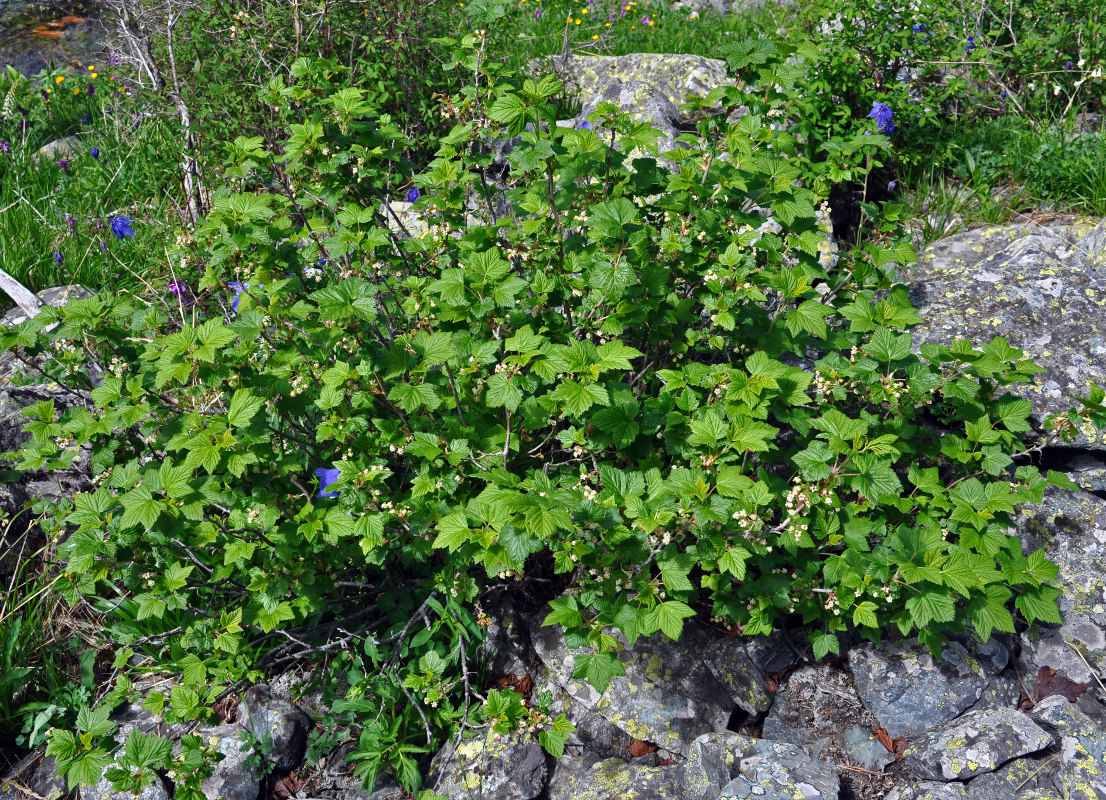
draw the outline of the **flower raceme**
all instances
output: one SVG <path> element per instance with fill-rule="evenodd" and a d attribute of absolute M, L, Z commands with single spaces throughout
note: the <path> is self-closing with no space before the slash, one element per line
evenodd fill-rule
<path fill-rule="evenodd" d="M 229 288 L 235 291 L 235 296 L 232 301 L 231 305 L 232 311 L 232 317 L 237 315 L 241 295 L 249 288 L 249 284 L 236 281 L 232 281 L 227 284 Z"/>

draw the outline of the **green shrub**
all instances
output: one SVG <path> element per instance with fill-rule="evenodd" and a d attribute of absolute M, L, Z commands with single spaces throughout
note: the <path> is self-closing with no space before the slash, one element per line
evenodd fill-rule
<path fill-rule="evenodd" d="M 141 300 L 108 293 L 44 312 L 1 339 L 41 355 L 56 341 L 79 341 L 108 369 L 92 410 L 31 406 L 20 469 L 64 462 L 87 443 L 99 487 L 62 504 L 47 522 L 66 560 L 66 586 L 111 614 L 122 668 L 135 650 L 182 669 L 183 685 L 147 701 L 157 712 L 198 719 L 226 683 L 306 657 L 337 662 L 348 690 L 335 710 L 366 726 L 354 756 L 367 783 L 383 767 L 415 787 L 421 759 L 465 718 L 509 727 L 527 714 L 509 692 L 473 707 L 484 593 L 549 567 L 565 582 L 547 618 L 581 648 L 574 671 L 602 691 L 621 670 L 615 628 L 631 642 L 659 632 L 673 638 L 699 613 L 757 635 L 786 621 L 806 624 L 816 656 L 836 651 L 846 628 L 873 640 L 889 629 L 916 635 L 936 652 L 948 630 L 1014 631 L 1014 616 L 1058 622 L 1056 568 L 1006 532 L 1016 505 L 1041 499 L 1045 483 L 1067 481 L 1013 461 L 1031 450 L 1030 404 L 1006 391 L 1040 369 L 1005 341 L 913 348 L 909 327 L 920 322 L 892 271 L 915 256 L 895 235 L 900 208 L 869 209 L 874 238 L 838 256 L 826 240 L 828 173 L 813 178 L 791 135 L 769 126 L 793 92 L 795 75 L 782 69 L 760 97 L 720 94 L 754 106 L 735 126 L 711 117 L 664 168 L 649 152 L 658 132 L 602 105 L 584 130 L 555 127 L 556 79 L 522 80 L 483 59 L 479 34 L 448 43 L 463 73 L 480 77 L 457 95 L 457 123 L 413 182 L 431 226 L 421 237 L 397 238 L 404 141 L 360 89 L 343 86 L 327 63 L 297 62 L 292 86 L 274 80 L 265 98 L 306 109 L 279 148 L 241 136 L 210 216 L 170 259 L 187 288 Z M 105 702 L 77 718 L 78 735 L 56 730 L 49 749 L 72 783 L 93 780 L 106 756 L 107 708 L 130 690 L 125 679 Z M 485 137 L 503 126 L 522 140 L 512 153 L 507 217 L 497 214 Z M 859 157 L 856 178 L 888 141 L 877 133 L 844 142 Z M 164 769 L 167 756 L 147 741 L 133 747 L 132 761 Z M 555 752 L 570 726 L 545 718 L 543 743 Z M 1094 390 L 1085 413 L 1106 423 L 1102 392 Z M 1071 432 L 1079 417 L 1055 419 L 1045 439 Z M 732 53 L 734 70 L 748 68 L 748 46 Z"/>

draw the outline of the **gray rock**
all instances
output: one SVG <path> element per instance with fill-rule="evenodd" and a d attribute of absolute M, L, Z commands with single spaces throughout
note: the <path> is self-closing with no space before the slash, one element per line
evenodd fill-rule
<path fill-rule="evenodd" d="M 775 700 L 762 727 L 762 735 L 767 739 L 789 742 L 800 747 L 811 747 L 826 739 L 831 739 L 834 745 L 844 748 L 844 731 L 857 724 L 872 730 L 880 725 L 864 706 L 848 673 L 829 664 L 821 663 L 802 667 L 790 674 L 776 692 Z"/>
<path fill-rule="evenodd" d="M 492 676 L 517 675 L 527 674 L 536 657 L 530 644 L 529 637 L 522 615 L 508 595 L 504 595 L 485 604 L 484 612 L 491 623 L 485 628 L 485 638 L 481 648 L 481 659 Z"/>
<path fill-rule="evenodd" d="M 679 108 L 691 97 L 704 97 L 714 88 L 727 83 L 725 61 L 688 54 L 662 54 L 638 53 L 621 56 L 569 56 L 567 60 L 557 56 L 532 61 L 528 69 L 536 73 L 552 69 L 565 83 L 567 92 L 576 95 L 585 105 L 607 86 L 637 84 L 653 88 L 675 111 L 672 121 L 677 127 L 688 125 L 696 116 Z"/>
<path fill-rule="evenodd" d="M 1106 236 L 1106 221 L 1081 220 L 1038 225 L 1015 225 L 977 229 L 952 236 L 927 248 L 908 272 L 912 299 L 925 322 L 912 330 L 915 344 L 944 343 L 966 338 L 980 345 L 999 335 L 1045 368 L 1032 383 L 1011 387 L 1012 392 L 1034 403 L 1033 420 L 1040 426 L 1049 414 L 1062 413 L 1075 404 L 1064 393 L 1086 396 L 1088 380 L 1103 385 L 1106 380 Z M 1097 431 L 1089 423 L 1079 431 L 1078 446 L 1106 451 L 1106 431 Z"/>
<path fill-rule="evenodd" d="M 768 674 L 776 673 L 793 665 L 799 656 L 779 628 L 767 636 L 756 636 L 749 638 L 746 642 L 746 650 L 754 665 L 761 671 Z"/>
<path fill-rule="evenodd" d="M 59 139 L 53 140 L 40 148 L 35 156 L 43 160 L 51 159 L 57 160 L 63 157 L 71 156 L 79 152 L 83 152 L 84 147 L 79 136 L 68 136 Z"/>
<path fill-rule="evenodd" d="M 527 800 L 538 797 L 544 791 L 549 775 L 549 767 L 545 752 L 534 738 L 528 734 L 512 734 L 501 736 L 488 728 L 480 735 L 457 744 L 453 739 L 432 759 L 430 784 L 436 792 L 455 800 Z"/>
<path fill-rule="evenodd" d="M 1078 709 L 1061 696 L 1050 696 L 1039 703 L 1029 712 L 1033 720 L 1060 739 L 1059 769 L 1053 779 L 1053 787 L 1066 800 L 1101 800 L 1106 794 L 1106 732 Z"/>
<path fill-rule="evenodd" d="M 941 659 L 937 660 L 915 639 L 896 642 L 866 643 L 849 651 L 849 662 L 860 698 L 892 737 L 904 736 L 913 740 L 931 729 L 958 716 L 978 701 L 990 678 L 1005 669 L 1009 656 L 1005 648 L 993 638 L 988 643 L 972 642 L 971 650 L 959 641 L 949 640 L 943 646 Z"/>
<path fill-rule="evenodd" d="M 313 671 L 303 675 L 299 669 L 294 669 L 276 676 L 269 683 L 270 691 L 276 696 L 289 702 L 304 712 L 312 719 L 321 719 L 329 713 L 329 708 L 324 699 L 323 689 L 318 686 L 319 678 Z"/>
<path fill-rule="evenodd" d="M 257 768 L 246 763 L 252 753 L 248 746 L 244 751 L 245 731 L 235 723 L 215 727 L 203 728 L 197 731 L 206 746 L 214 747 L 225 757 L 214 765 L 214 772 L 200 784 L 206 800 L 256 800 L 259 790 L 259 777 Z"/>
<path fill-rule="evenodd" d="M 703 654 L 713 638 L 694 625 L 686 627 L 679 642 L 672 642 L 660 636 L 639 639 L 633 647 L 624 647 L 618 654 L 627 674 L 612 679 L 606 693 L 601 696 L 588 683 L 572 678 L 575 651 L 568 647 L 560 626 L 531 626 L 531 638 L 537 655 L 550 670 L 551 680 L 559 685 L 583 708 L 594 711 L 634 738 L 654 743 L 682 756 L 692 741 L 704 733 L 725 730 L 735 705 L 730 696 L 730 688 L 720 682 L 704 663 Z"/>
<path fill-rule="evenodd" d="M 576 729 L 565 742 L 565 754 L 570 757 L 589 757 L 595 760 L 618 758 L 624 759 L 628 757 L 627 748 L 634 741 L 633 737 L 613 724 L 594 709 L 575 702 L 572 696 L 558 683 L 549 668 L 543 665 L 535 672 L 533 694 L 539 696 L 548 691 L 552 698 L 549 708 L 550 715 L 554 718 L 563 712 Z"/>
<path fill-rule="evenodd" d="M 904 757 L 915 774 L 923 779 L 948 781 L 957 780 L 965 781 L 977 775 L 993 771 L 1012 759 L 1040 751 L 1052 745 L 1054 739 L 1024 714 L 1014 710 L 987 709 L 968 712 L 956 719 L 930 730 L 906 749 Z"/>
<path fill-rule="evenodd" d="M 45 756 L 41 763 L 35 771 L 29 786 L 32 792 L 41 800 L 58 800 L 69 793 L 68 785 L 66 779 L 58 776 L 56 760 L 53 756 Z"/>
<path fill-rule="evenodd" d="M 1055 797 L 1054 781 L 1060 768 L 1057 760 L 1049 752 L 1013 760 L 996 771 L 978 776 L 967 783 L 969 800 L 1049 800 Z"/>
<path fill-rule="evenodd" d="M 71 497 L 74 492 L 91 490 L 89 455 L 88 447 L 73 447 L 71 452 L 65 451 L 73 459 L 69 467 L 52 471 L 43 469 L 23 471 L 18 479 L 7 483 L 8 491 L 4 493 L 0 511 L 13 516 L 21 510 L 25 502 L 41 498 L 59 499 Z M 6 385 L 0 381 L 0 453 L 14 452 L 32 437 L 23 431 L 23 425 L 29 420 L 20 414 L 24 408 L 42 401 L 53 401 L 57 416 L 70 406 L 87 406 L 89 402 L 85 394 L 68 390 L 55 383 L 45 383 L 23 386 Z M 18 467 L 18 462 L 9 462 L 11 467 Z"/>
<path fill-rule="evenodd" d="M 153 782 L 137 794 L 124 791 L 122 792 L 116 791 L 106 777 L 106 772 L 118 764 L 113 762 L 105 766 L 99 779 L 94 786 L 80 786 L 78 792 L 80 800 L 170 800 L 170 792 L 165 782 L 160 777 L 155 776 Z"/>
<path fill-rule="evenodd" d="M 846 752 L 851 756 L 851 764 L 868 770 L 877 772 L 895 761 L 894 755 L 866 729 L 860 726 L 852 726 L 844 731 L 844 736 Z"/>
<path fill-rule="evenodd" d="M 733 702 L 748 714 L 755 717 L 759 716 L 769 709 L 772 704 L 772 697 L 768 692 L 764 676 L 748 654 L 745 643 L 737 637 L 725 637 L 715 639 L 707 644 L 703 652 L 703 660 L 711 674 L 726 687 Z"/>
<path fill-rule="evenodd" d="M 965 800 L 969 797 L 968 791 L 963 784 L 957 782 L 947 783 L 924 781 L 896 787 L 887 795 L 886 800 Z"/>
<path fill-rule="evenodd" d="M 684 780 L 682 769 L 677 766 L 653 767 L 627 763 L 619 759 L 609 759 L 593 763 L 589 759 L 563 758 L 558 761 L 547 795 L 548 800 L 612 800 L 616 798 L 628 800 L 700 800 L 700 795 L 692 792 Z"/>
<path fill-rule="evenodd" d="M 647 123 L 660 132 L 662 136 L 655 141 L 656 155 L 661 155 L 677 147 L 676 138 L 681 134 L 678 125 L 679 113 L 676 107 L 659 88 L 652 84 L 640 80 L 626 82 L 612 81 L 601 85 L 593 92 L 583 97 L 582 108 L 576 119 L 576 127 L 580 126 L 596 109 L 599 104 L 605 102 L 615 104 L 620 110 L 628 112 L 633 121 Z M 605 146 L 611 144 L 610 132 L 600 124 L 594 124 L 591 129 Z M 627 159 L 646 155 L 638 151 L 627 153 Z M 613 141 L 618 147 L 618 136 Z"/>
<path fill-rule="evenodd" d="M 766 798 L 801 798 L 836 800 L 839 790 L 839 781 L 834 768 L 815 760 L 794 745 L 728 733 L 705 734 L 692 744 L 687 762 L 683 765 L 685 781 L 691 796 L 698 799 L 759 797 Z"/>
<path fill-rule="evenodd" d="M 1106 501 L 1085 492 L 1074 492 L 1048 487 L 1042 504 L 1021 509 L 1016 520 L 1019 537 L 1028 551 L 1043 547 L 1046 555 L 1059 569 L 1056 581 L 1063 591 L 1058 599 L 1062 624 L 1058 627 L 1036 623 L 1021 635 L 1020 668 L 1028 683 L 1034 679 L 1040 667 L 1047 666 L 1064 673 L 1069 679 L 1081 683 L 1093 683 L 1092 669 L 1101 676 L 1106 669 Z M 1078 653 L 1069 641 L 1079 646 Z"/>
<path fill-rule="evenodd" d="M 1085 491 L 1106 496 L 1106 453 L 1091 451 L 1084 451 L 1075 449 L 1049 448 L 1050 457 L 1060 462 L 1059 469 L 1067 474 L 1072 481 Z"/>
<path fill-rule="evenodd" d="M 306 748 L 307 734 L 311 724 L 307 715 L 287 701 L 273 695 L 268 686 L 263 684 L 251 687 L 244 692 L 237 713 L 237 722 L 261 742 L 271 741 L 272 747 L 266 758 L 278 769 L 294 769 L 302 763 Z"/>
<path fill-rule="evenodd" d="M 1011 669 L 991 677 L 984 688 L 979 699 L 972 708 L 976 710 L 985 709 L 1012 709 L 1017 707 L 1022 691 L 1022 684 L 1017 675 Z"/>

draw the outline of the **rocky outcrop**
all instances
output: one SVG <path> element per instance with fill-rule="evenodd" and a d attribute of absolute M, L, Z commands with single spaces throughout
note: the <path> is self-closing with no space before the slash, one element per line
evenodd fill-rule
<path fill-rule="evenodd" d="M 935 243 L 920 254 L 918 263 L 905 270 L 913 301 L 925 323 L 912 330 L 915 344 L 948 344 L 964 338 L 980 344 L 999 336 L 1044 368 L 1031 383 L 1012 387 L 1014 393 L 1034 403 L 1033 419 L 1040 427 L 1046 417 L 1078 405 L 1069 395 L 1087 396 L 1088 380 L 1106 386 L 1106 221 L 1072 220 L 1039 225 L 1026 224 L 984 228 L 961 233 Z M 1087 426 L 1079 431 L 1075 447 L 1106 452 L 1106 433 Z"/>
<path fill-rule="evenodd" d="M 586 105 L 592 98 L 601 94 L 611 86 L 638 85 L 649 87 L 658 97 L 658 101 L 668 101 L 664 111 L 674 126 L 683 127 L 693 123 L 695 116 L 680 107 L 691 97 L 703 98 L 713 89 L 727 82 L 725 61 L 687 54 L 636 53 L 622 56 L 570 56 L 566 59 L 556 56 L 533 60 L 528 68 L 535 73 L 552 71 L 564 82 L 566 92 L 579 98 Z"/>

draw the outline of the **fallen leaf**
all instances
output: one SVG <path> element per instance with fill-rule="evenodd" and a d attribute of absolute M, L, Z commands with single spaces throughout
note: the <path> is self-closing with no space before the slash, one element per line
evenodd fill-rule
<path fill-rule="evenodd" d="M 894 753 L 894 743 L 885 728 L 878 728 L 873 731 L 873 734 L 878 741 L 890 752 Z"/>
<path fill-rule="evenodd" d="M 637 758 L 659 750 L 658 745 L 636 739 L 625 747 L 632 757 Z"/>
<path fill-rule="evenodd" d="M 1039 670 L 1034 692 L 1035 698 L 1038 702 L 1049 696 L 1058 695 L 1065 697 L 1070 703 L 1075 703 L 1081 694 L 1087 689 L 1087 685 L 1072 681 L 1065 676 L 1058 674 L 1056 670 L 1047 666 L 1042 666 Z"/>

